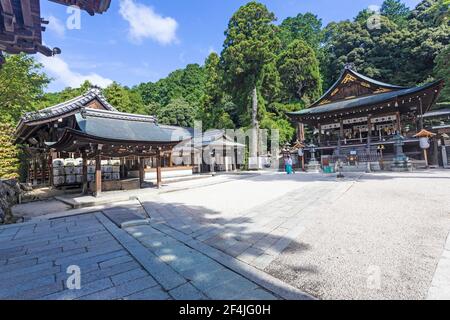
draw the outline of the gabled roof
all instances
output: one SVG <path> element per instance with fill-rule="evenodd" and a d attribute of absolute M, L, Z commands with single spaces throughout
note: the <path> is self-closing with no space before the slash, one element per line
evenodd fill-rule
<path fill-rule="evenodd" d="M 347 67 L 341 72 L 338 80 L 316 101 L 308 108 L 313 108 L 318 106 L 327 104 L 341 100 L 345 100 L 351 98 L 357 98 L 363 96 L 383 93 L 407 89 L 407 87 L 404 87 L 390 84 L 375 80 L 361 74 Z"/>
<path fill-rule="evenodd" d="M 93 87 L 85 93 L 81 95 L 62 103 L 58 104 L 54 106 L 39 110 L 40 111 L 26 113 L 22 118 L 21 121 L 27 123 L 35 121 L 48 119 L 61 116 L 66 114 L 77 110 L 83 108 L 95 99 L 100 102 L 103 107 L 107 110 L 112 111 L 117 111 L 114 107 L 107 102 L 105 98 L 102 94 L 99 88 Z"/>
<path fill-rule="evenodd" d="M 316 115 L 324 113 L 342 111 L 354 108 L 384 103 L 410 95 L 435 87 L 442 85 L 442 81 L 441 80 L 433 82 L 420 87 L 406 88 L 407 89 L 396 90 L 389 92 L 371 95 L 346 100 L 342 100 L 332 103 L 325 104 L 305 109 L 295 112 L 290 112 L 286 114 L 293 116 Z"/>

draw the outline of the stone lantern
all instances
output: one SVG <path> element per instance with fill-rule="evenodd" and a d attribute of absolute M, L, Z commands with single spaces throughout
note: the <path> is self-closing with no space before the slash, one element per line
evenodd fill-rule
<path fill-rule="evenodd" d="M 412 166 L 411 162 L 408 157 L 404 154 L 403 149 L 404 141 L 404 137 L 398 133 L 393 137 L 394 143 L 394 155 L 393 162 L 391 168 L 392 171 L 410 171 L 412 170 Z"/>
<path fill-rule="evenodd" d="M 311 158 L 308 163 L 306 167 L 308 172 L 312 172 L 319 173 L 320 171 L 320 164 L 317 160 L 315 155 L 316 153 L 316 145 L 312 144 L 308 145 L 311 156 Z"/>

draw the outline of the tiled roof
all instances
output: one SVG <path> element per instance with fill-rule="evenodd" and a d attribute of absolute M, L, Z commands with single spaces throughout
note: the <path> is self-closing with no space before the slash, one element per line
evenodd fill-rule
<path fill-rule="evenodd" d="M 78 126 L 78 130 L 82 133 L 97 138 L 112 140 L 127 141 L 150 142 L 178 142 L 180 140 L 172 135 L 172 131 L 159 127 L 153 117 L 147 116 L 135 115 L 117 112 L 101 111 L 89 109 L 83 109 L 75 115 Z"/>
<path fill-rule="evenodd" d="M 415 87 L 384 93 L 366 96 L 345 100 L 335 102 L 305 109 L 295 112 L 290 112 L 286 114 L 293 116 L 299 115 L 314 115 L 323 113 L 340 111 L 354 108 L 386 102 L 396 98 L 398 98 L 419 92 L 434 86 L 438 85 L 442 81 L 435 81 L 437 82 L 430 83 L 420 87 Z"/>
<path fill-rule="evenodd" d="M 79 96 L 67 101 L 51 107 L 47 108 L 34 112 L 27 113 L 22 117 L 22 121 L 26 123 L 41 120 L 57 117 L 84 107 L 90 102 L 96 99 L 104 106 L 106 110 L 113 111 L 117 111 L 113 106 L 108 103 L 102 94 L 99 88 L 93 87 L 83 95 Z"/>

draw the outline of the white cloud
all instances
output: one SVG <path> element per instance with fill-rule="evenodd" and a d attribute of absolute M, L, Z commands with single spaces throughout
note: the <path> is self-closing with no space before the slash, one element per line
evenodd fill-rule
<path fill-rule="evenodd" d="M 63 23 L 57 18 L 52 15 L 48 17 L 49 24 L 47 25 L 47 29 L 52 32 L 58 36 L 62 38 L 65 36 L 65 27 Z"/>
<path fill-rule="evenodd" d="M 78 87 L 86 80 L 90 81 L 93 84 L 104 88 L 111 84 L 113 81 L 107 78 L 102 77 L 96 73 L 81 74 L 70 69 L 70 67 L 61 57 L 57 56 L 51 57 L 46 57 L 39 54 L 39 60 L 44 66 L 46 71 L 50 76 L 54 78 L 58 85 L 62 87 Z"/>
<path fill-rule="evenodd" d="M 121 15 L 129 24 L 129 36 L 132 41 L 139 43 L 148 38 L 152 39 L 162 44 L 169 44 L 177 41 L 176 32 L 178 25 L 177 21 L 170 17 L 164 17 L 156 13 L 153 8 L 136 2 L 133 0 L 120 0 L 120 9 L 119 11 Z"/>

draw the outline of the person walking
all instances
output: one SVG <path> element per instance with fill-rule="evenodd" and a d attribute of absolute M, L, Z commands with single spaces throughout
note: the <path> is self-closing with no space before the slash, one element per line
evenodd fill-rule
<path fill-rule="evenodd" d="M 293 173 L 292 164 L 293 166 L 292 158 L 289 156 L 288 155 L 285 159 L 285 170 L 288 175 Z"/>

